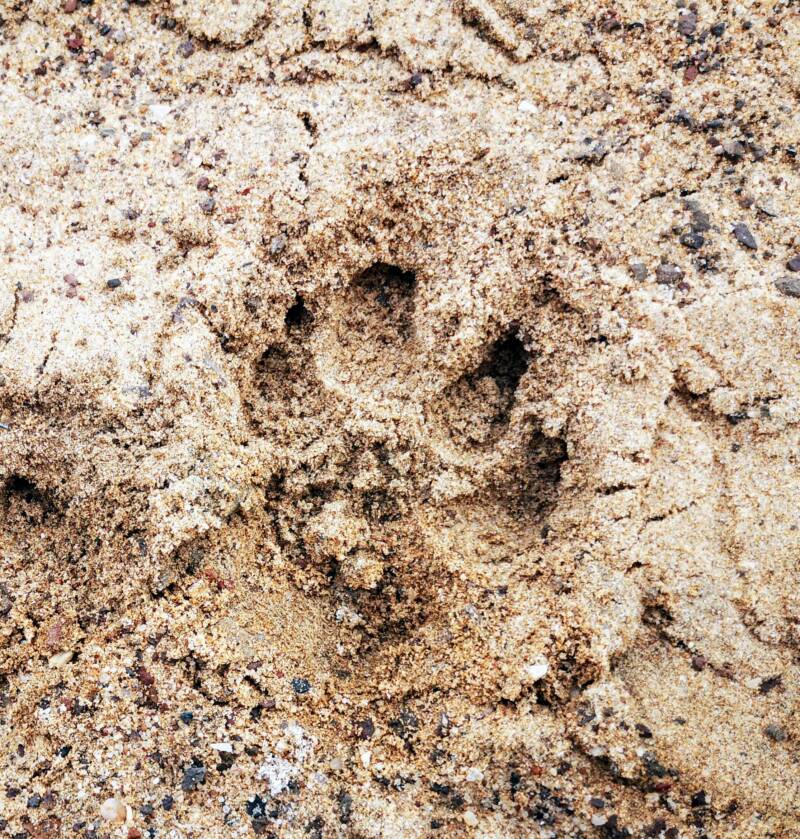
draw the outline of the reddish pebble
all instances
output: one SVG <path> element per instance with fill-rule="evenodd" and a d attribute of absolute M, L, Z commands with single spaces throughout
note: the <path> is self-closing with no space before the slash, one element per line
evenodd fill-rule
<path fill-rule="evenodd" d="M 198 190 L 204 190 L 208 189 L 210 183 L 209 178 L 203 176 L 198 179 L 196 185 Z"/>
<path fill-rule="evenodd" d="M 77 292 L 75 288 L 73 287 L 69 287 L 66 292 L 66 297 L 69 298 L 73 298 L 77 296 Z"/>
<path fill-rule="evenodd" d="M 533 765 L 531 768 L 531 774 L 538 777 L 542 775 L 543 773 L 543 769 L 541 766 L 537 765 Z"/>
<path fill-rule="evenodd" d="M 63 8 L 66 13 L 72 13 L 76 10 L 77 6 L 77 0 L 65 0 Z"/>
<path fill-rule="evenodd" d="M 64 282 L 68 284 L 69 286 L 74 287 L 78 285 L 78 281 L 75 275 L 71 273 L 67 273 L 63 278 Z"/>
<path fill-rule="evenodd" d="M 70 50 L 74 51 L 78 51 L 82 49 L 83 45 L 83 39 L 81 35 L 76 32 L 67 38 L 67 46 Z"/>
<path fill-rule="evenodd" d="M 140 830 L 136 828 L 130 827 L 127 833 L 127 839 L 142 839 L 142 834 Z"/>
<path fill-rule="evenodd" d="M 692 665 L 693 669 L 699 672 L 703 671 L 707 665 L 707 660 L 703 655 L 699 655 L 692 658 Z"/>
<path fill-rule="evenodd" d="M 690 65 L 685 68 L 684 73 L 684 82 L 688 84 L 695 80 L 698 75 L 698 67 L 694 65 Z"/>
<path fill-rule="evenodd" d="M 140 667 L 137 672 L 137 677 L 141 683 L 147 686 L 152 686 L 155 682 L 155 677 L 148 671 L 144 667 Z"/>

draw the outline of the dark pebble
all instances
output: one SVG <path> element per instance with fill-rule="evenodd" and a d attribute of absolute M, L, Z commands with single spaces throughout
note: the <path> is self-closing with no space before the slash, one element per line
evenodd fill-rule
<path fill-rule="evenodd" d="M 113 278 L 108 280 L 106 284 L 109 289 L 115 289 L 119 288 L 122 284 L 121 279 L 117 278 Z"/>
<path fill-rule="evenodd" d="M 697 655 L 692 658 L 692 665 L 693 669 L 699 672 L 703 671 L 707 665 L 707 659 L 701 655 Z"/>
<path fill-rule="evenodd" d="M 209 178 L 205 176 L 201 176 L 196 182 L 196 186 L 198 190 L 207 190 L 210 183 Z"/>
<path fill-rule="evenodd" d="M 358 736 L 360 740 L 368 740 L 373 736 L 375 729 L 373 721 L 368 718 L 358 722 Z"/>
<path fill-rule="evenodd" d="M 697 26 L 697 15 L 689 11 L 689 13 L 681 15 L 678 22 L 678 29 L 681 34 L 685 36 L 690 36 L 694 34 Z"/>
<path fill-rule="evenodd" d="M 139 809 L 140 814 L 146 817 L 148 817 L 152 815 L 154 811 L 153 805 L 149 804 L 143 804 Z"/>
<path fill-rule="evenodd" d="M 651 739 L 653 736 L 652 732 L 649 727 L 645 725 L 640 723 L 636 723 L 635 728 L 639 735 L 644 739 Z"/>
<path fill-rule="evenodd" d="M 72 749 L 72 746 L 66 745 L 60 748 L 57 753 L 58 756 L 64 758 L 68 756 Z"/>
<path fill-rule="evenodd" d="M 600 798 L 592 797 L 589 802 L 591 806 L 597 809 L 602 809 L 605 807 L 605 803 L 604 799 Z"/>
<path fill-rule="evenodd" d="M 180 54 L 185 58 L 189 58 L 194 54 L 195 50 L 194 43 L 190 40 L 180 43 L 179 50 Z"/>
<path fill-rule="evenodd" d="M 706 794 L 704 790 L 702 790 L 692 795 L 691 800 L 691 808 L 698 808 L 707 806 L 709 802 Z"/>
<path fill-rule="evenodd" d="M 342 824 L 347 824 L 350 822 L 353 806 L 353 800 L 351 795 L 342 789 L 337 796 L 337 802 L 339 813 L 339 819 Z"/>
<path fill-rule="evenodd" d="M 737 160 L 743 158 L 746 152 L 746 148 L 742 142 L 737 140 L 723 142 L 723 150 L 726 156 L 727 156 L 731 159 Z"/>
<path fill-rule="evenodd" d="M 27 799 L 27 807 L 33 809 L 37 809 L 41 805 L 42 801 L 42 796 L 35 794 Z"/>
<path fill-rule="evenodd" d="M 169 811 L 173 808 L 174 801 L 173 797 L 167 794 L 162 800 L 162 806 L 165 811 Z"/>
<path fill-rule="evenodd" d="M 189 791 L 196 790 L 201 784 L 205 783 L 206 773 L 205 767 L 201 766 L 190 766 L 185 769 L 183 778 L 181 782 L 181 788 L 185 791 Z"/>
<path fill-rule="evenodd" d="M 705 240 L 702 234 L 698 232 L 692 232 L 688 233 L 685 233 L 679 237 L 681 244 L 690 249 L 697 250 L 701 248 L 705 242 Z"/>
<path fill-rule="evenodd" d="M 647 278 L 648 272 L 646 265 L 640 262 L 631 262 L 628 267 L 632 277 L 638 281 L 642 281 Z"/>
<path fill-rule="evenodd" d="M 713 25 L 710 30 L 712 34 L 716 37 L 720 37 L 725 33 L 726 24 L 722 22 Z"/>
<path fill-rule="evenodd" d="M 758 245 L 752 233 L 745 223 L 740 222 L 734 225 L 733 232 L 738 242 L 748 249 L 757 249 Z"/>
<path fill-rule="evenodd" d="M 200 208 L 204 213 L 209 214 L 213 212 L 217 203 L 213 197 L 210 197 L 200 202 Z"/>
<path fill-rule="evenodd" d="M 683 279 L 684 273 L 682 269 L 677 265 L 666 263 L 661 263 L 656 270 L 656 276 L 658 284 L 671 285 L 675 285 Z"/>
<path fill-rule="evenodd" d="M 299 678 L 294 678 L 292 681 L 292 687 L 296 694 L 307 694 L 311 689 L 310 683 L 307 679 Z"/>
<path fill-rule="evenodd" d="M 795 298 L 800 298 L 800 278 L 795 278 L 786 276 L 775 281 L 775 286 L 779 292 L 787 296 Z"/>
<path fill-rule="evenodd" d="M 765 735 L 770 739 L 776 742 L 784 742 L 788 736 L 785 730 L 780 726 L 776 724 L 768 724 L 764 730 Z"/>
<path fill-rule="evenodd" d="M 800 255 L 796 255 L 789 259 L 786 264 L 787 269 L 793 272 L 800 272 Z"/>
<path fill-rule="evenodd" d="M 193 713 L 189 711 L 185 711 L 180 714 L 180 720 L 184 723 L 188 725 L 193 721 Z"/>

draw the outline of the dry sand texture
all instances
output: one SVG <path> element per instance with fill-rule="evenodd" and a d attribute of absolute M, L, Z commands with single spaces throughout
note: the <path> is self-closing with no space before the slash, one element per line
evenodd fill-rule
<path fill-rule="evenodd" d="M 0 835 L 18 837 L 396 837 L 780 839 L 800 836 L 800 588 L 800 363 L 800 7 L 794 0 L 582 3 L 565 0 L 137 0 L 0 0 Z"/>

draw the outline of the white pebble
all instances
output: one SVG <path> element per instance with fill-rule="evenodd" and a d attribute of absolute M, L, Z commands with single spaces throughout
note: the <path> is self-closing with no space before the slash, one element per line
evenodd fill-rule
<path fill-rule="evenodd" d="M 463 819 L 466 824 L 471 827 L 477 826 L 478 822 L 477 817 L 473 811 L 468 810 L 463 813 Z"/>
<path fill-rule="evenodd" d="M 127 808 L 122 802 L 115 798 L 109 798 L 100 805 L 100 815 L 106 821 L 118 824 L 125 822 L 127 815 Z"/>
<path fill-rule="evenodd" d="M 481 782 L 484 778 L 484 774 L 479 768 L 473 767 L 467 771 L 466 776 L 466 780 L 469 782 Z"/>
<path fill-rule="evenodd" d="M 536 662 L 525 667 L 525 671 L 533 681 L 537 681 L 543 678 L 547 673 L 549 669 L 549 665 L 547 661 L 543 659 L 541 659 Z"/>

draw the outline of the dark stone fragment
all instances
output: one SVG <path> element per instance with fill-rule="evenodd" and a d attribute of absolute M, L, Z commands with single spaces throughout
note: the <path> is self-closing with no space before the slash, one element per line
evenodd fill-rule
<path fill-rule="evenodd" d="M 691 228 L 694 233 L 702 233 L 708 231 L 711 227 L 709 215 L 699 208 L 692 211 L 692 219 Z"/>
<path fill-rule="evenodd" d="M 407 739 L 419 729 L 419 723 L 417 717 L 407 709 L 403 709 L 399 717 L 390 721 L 389 726 L 392 731 L 403 739 Z"/>
<path fill-rule="evenodd" d="M 641 723 L 636 723 L 635 728 L 639 735 L 644 739 L 651 739 L 653 736 L 652 732 L 649 727 Z"/>
<path fill-rule="evenodd" d="M 692 665 L 693 669 L 699 672 L 703 671 L 707 665 L 707 659 L 701 655 L 697 655 L 692 658 Z"/>
<path fill-rule="evenodd" d="M 788 736 L 785 730 L 780 726 L 774 723 L 766 726 L 764 730 L 765 735 L 770 739 L 776 742 L 783 742 L 787 740 Z"/>
<path fill-rule="evenodd" d="M 684 278 L 684 272 L 679 266 L 667 263 L 661 263 L 656 270 L 656 276 L 658 284 L 671 285 L 676 285 Z"/>
<path fill-rule="evenodd" d="M 680 236 L 680 243 L 686 247 L 693 250 L 697 250 L 701 248 L 705 242 L 705 240 L 702 234 L 697 232 L 688 232 L 690 233 L 685 233 Z"/>
<path fill-rule="evenodd" d="M 694 130 L 695 126 L 695 119 L 684 109 L 678 110 L 673 118 L 673 122 L 678 125 L 682 125 L 686 127 L 690 130 Z"/>
<path fill-rule="evenodd" d="M 733 232 L 738 242 L 748 249 L 757 249 L 758 245 L 750 229 L 744 223 L 740 222 L 734 225 Z"/>
<path fill-rule="evenodd" d="M 72 749 L 72 746 L 66 745 L 60 748 L 57 752 L 57 756 L 64 758 L 68 756 Z"/>
<path fill-rule="evenodd" d="M 373 721 L 368 718 L 358 722 L 358 736 L 360 740 L 368 740 L 373 736 L 375 729 Z"/>
<path fill-rule="evenodd" d="M 144 817 L 148 817 L 152 815 L 154 811 L 154 806 L 151 804 L 143 804 L 139 809 L 140 814 L 144 816 Z"/>
<path fill-rule="evenodd" d="M 738 160 L 744 157 L 746 150 L 745 146 L 740 140 L 724 141 L 722 145 L 724 153 L 727 157 L 733 160 Z"/>
<path fill-rule="evenodd" d="M 180 720 L 184 723 L 188 725 L 193 721 L 193 713 L 189 711 L 185 711 L 180 714 Z"/>
<path fill-rule="evenodd" d="M 726 26 L 724 22 L 713 24 L 710 31 L 716 37 L 720 37 L 724 34 Z"/>
<path fill-rule="evenodd" d="M 27 807 L 31 809 L 37 809 L 41 805 L 43 798 L 39 795 L 34 793 L 27 801 Z"/>
<path fill-rule="evenodd" d="M 787 261 L 786 265 L 787 269 L 793 272 L 800 272 L 800 254 L 792 257 Z"/>
<path fill-rule="evenodd" d="M 692 795 L 690 804 L 692 808 L 699 808 L 707 806 L 709 802 L 706 794 L 704 790 L 700 790 Z"/>
<path fill-rule="evenodd" d="M 162 806 L 165 811 L 169 811 L 173 808 L 174 801 L 173 797 L 167 794 L 162 800 Z"/>
<path fill-rule="evenodd" d="M 449 796 L 451 794 L 452 790 L 450 786 L 436 782 L 432 782 L 430 785 L 431 790 L 439 795 L 445 796 Z"/>
<path fill-rule="evenodd" d="M 640 262 L 631 262 L 628 267 L 632 277 L 638 281 L 642 281 L 647 278 L 648 271 L 646 265 Z"/>
<path fill-rule="evenodd" d="M 697 24 L 697 15 L 690 11 L 689 13 L 681 15 L 678 22 L 678 29 L 681 34 L 685 36 L 690 36 L 695 33 Z"/>
<path fill-rule="evenodd" d="M 311 688 L 310 683 L 307 679 L 301 678 L 294 678 L 292 681 L 292 687 L 296 694 L 302 695 L 308 693 Z"/>
<path fill-rule="evenodd" d="M 258 795 L 254 795 L 251 799 L 246 802 L 245 807 L 248 816 L 252 818 L 257 818 L 264 817 L 267 812 L 267 808 L 265 800 Z"/>
<path fill-rule="evenodd" d="M 183 778 L 181 782 L 181 788 L 185 791 L 189 791 L 196 790 L 199 786 L 205 782 L 206 774 L 206 769 L 202 766 L 197 766 L 193 765 L 185 769 Z"/>
<path fill-rule="evenodd" d="M 179 52 L 183 58 L 187 58 L 191 57 L 195 53 L 195 48 L 194 44 L 192 40 L 187 40 L 179 45 Z"/>
<path fill-rule="evenodd" d="M 759 692 L 763 695 L 765 695 L 775 688 L 781 685 L 782 679 L 782 675 L 777 675 L 775 676 L 769 677 L 761 681 L 759 688 Z"/>
<path fill-rule="evenodd" d="M 351 795 L 344 790 L 341 790 L 337 797 L 337 804 L 339 812 L 339 819 L 342 824 L 347 824 L 350 822 L 353 808 L 353 800 Z"/>
<path fill-rule="evenodd" d="M 605 807 L 605 803 L 604 799 L 592 797 L 589 802 L 591 806 L 597 809 L 602 809 Z"/>

